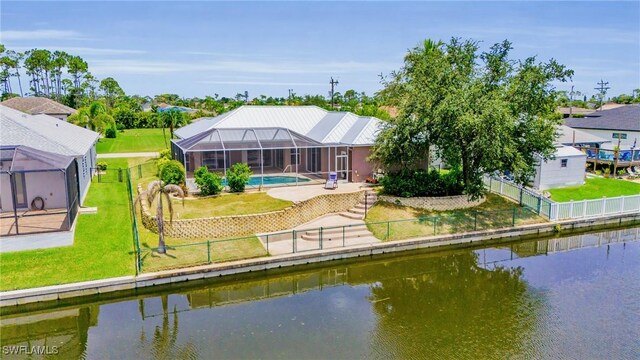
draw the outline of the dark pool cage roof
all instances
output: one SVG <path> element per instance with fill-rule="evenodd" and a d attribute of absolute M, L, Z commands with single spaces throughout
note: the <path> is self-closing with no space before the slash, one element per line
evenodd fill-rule
<path fill-rule="evenodd" d="M 268 127 L 264 128 L 233 128 L 211 129 L 188 138 L 173 142 L 184 151 L 211 151 L 234 150 L 249 150 L 272 149 L 295 148 L 325 147 L 326 145 L 300 134 L 285 128 L 273 127 Z"/>
<path fill-rule="evenodd" d="M 25 146 L 0 146 L 0 173 L 22 173 L 31 172 L 54 171 L 65 171 L 73 161 L 73 157 L 48 152 Z"/>

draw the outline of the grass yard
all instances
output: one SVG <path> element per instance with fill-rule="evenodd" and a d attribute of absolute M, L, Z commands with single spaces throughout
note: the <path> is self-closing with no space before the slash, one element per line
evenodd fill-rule
<path fill-rule="evenodd" d="M 98 214 L 79 214 L 76 225 L 74 245 L 69 247 L 36 250 L 12 253 L 0 253 L 0 263 L 2 267 L 0 274 L 0 287 L 2 291 L 68 283 L 129 275 L 134 275 L 134 263 L 133 246 L 126 183 L 112 182 L 100 183 L 96 181 L 91 186 L 84 205 L 98 207 Z M 105 159 L 111 167 L 128 167 L 127 159 Z"/>
<path fill-rule="evenodd" d="M 492 229 L 512 226 L 515 218 L 515 224 L 519 225 L 544 222 L 545 220 L 533 213 L 502 197 L 492 194 L 487 194 L 487 200 L 478 206 L 469 209 L 439 212 L 435 211 L 429 211 L 383 202 L 379 202 L 369 210 L 366 220 L 368 227 L 376 237 L 384 241 L 397 240 L 423 236 L 431 236 L 435 234 L 447 234 L 464 232 L 483 229 Z M 378 222 L 392 221 L 406 219 L 408 221 L 399 221 L 389 224 L 374 224 Z M 425 218 L 421 220 L 414 220 L 417 218 Z"/>
<path fill-rule="evenodd" d="M 184 207 L 182 199 L 173 199 L 174 215 L 174 219 L 190 219 L 207 217 L 253 214 L 280 210 L 292 206 L 292 202 L 271 197 L 264 192 L 253 192 L 251 193 L 223 194 L 215 197 L 203 198 L 188 198 L 184 200 Z M 150 210 L 155 215 L 155 205 Z M 168 220 L 169 214 L 165 210 L 165 216 Z"/>
<path fill-rule="evenodd" d="M 609 178 L 591 177 L 586 179 L 586 183 L 583 185 L 560 188 L 546 190 L 551 194 L 551 199 L 558 202 L 567 202 L 571 200 L 577 201 L 589 199 L 598 199 L 604 197 L 614 197 L 626 195 L 636 195 L 640 194 L 640 183 L 636 183 L 624 180 Z"/>
<path fill-rule="evenodd" d="M 116 139 L 101 138 L 98 143 L 96 149 L 98 154 L 109 153 L 144 152 L 156 152 L 165 149 L 166 147 L 162 129 L 128 129 L 117 133 Z M 166 139 L 168 145 L 169 143 L 169 130 L 166 128 Z"/>

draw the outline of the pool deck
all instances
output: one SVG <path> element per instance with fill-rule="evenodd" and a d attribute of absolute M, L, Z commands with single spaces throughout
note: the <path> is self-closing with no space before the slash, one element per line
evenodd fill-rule
<path fill-rule="evenodd" d="M 275 198 L 297 202 L 309 199 L 319 195 L 341 193 L 347 193 L 360 191 L 362 187 L 368 187 L 369 184 L 363 183 L 348 183 L 339 183 L 338 187 L 332 190 L 324 189 L 324 185 L 321 184 L 317 185 L 307 185 L 292 187 L 293 186 L 272 188 L 267 191 L 268 195 Z"/>

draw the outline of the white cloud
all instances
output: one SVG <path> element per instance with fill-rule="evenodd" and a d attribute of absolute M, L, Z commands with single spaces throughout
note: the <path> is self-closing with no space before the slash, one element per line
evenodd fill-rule
<path fill-rule="evenodd" d="M 290 60 L 266 62 L 225 60 L 196 62 L 190 61 L 183 62 L 175 61 L 151 61 L 135 59 L 127 60 L 103 60 L 91 61 L 92 71 L 97 74 L 104 73 L 108 74 L 127 73 L 152 74 L 213 71 L 222 72 L 261 74 L 336 74 L 360 72 L 386 72 L 398 67 L 399 64 L 379 62 L 335 61 L 310 63 Z"/>
<path fill-rule="evenodd" d="M 120 49 L 108 48 L 80 47 L 58 46 L 54 45 L 38 46 L 19 46 L 15 47 L 10 45 L 6 45 L 9 49 L 19 51 L 25 51 L 30 50 L 35 48 L 42 49 L 58 50 L 66 52 L 73 55 L 101 55 L 105 56 L 114 55 L 131 55 L 146 54 L 147 52 L 143 50 Z"/>
<path fill-rule="evenodd" d="M 313 86 L 326 87 L 325 83 L 298 82 L 282 82 L 260 81 L 243 81 L 221 80 L 204 80 L 202 81 L 198 81 L 198 83 L 207 84 L 233 85 L 254 85 L 277 86 Z"/>
<path fill-rule="evenodd" d="M 68 30 L 40 29 L 42 30 L 10 30 L 0 31 L 0 39 L 4 42 L 18 40 L 31 40 L 54 39 L 58 40 L 69 39 L 86 39 L 86 37 L 76 31 Z"/>

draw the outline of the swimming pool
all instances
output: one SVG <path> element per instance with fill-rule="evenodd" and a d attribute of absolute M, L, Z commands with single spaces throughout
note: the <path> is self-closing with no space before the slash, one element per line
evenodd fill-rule
<path fill-rule="evenodd" d="M 266 186 L 271 185 L 292 184 L 296 183 L 296 176 L 264 176 L 264 180 L 263 184 Z M 252 176 L 246 186 L 258 186 L 262 184 L 261 177 L 259 176 Z M 297 177 L 297 183 L 309 182 L 310 179 L 302 177 Z M 223 179 L 223 185 L 226 186 L 227 184 L 226 179 Z"/>

